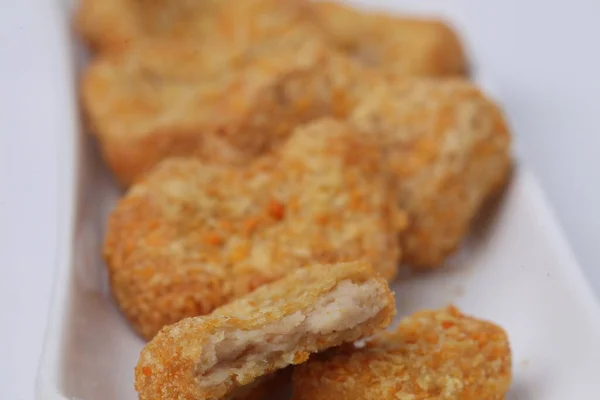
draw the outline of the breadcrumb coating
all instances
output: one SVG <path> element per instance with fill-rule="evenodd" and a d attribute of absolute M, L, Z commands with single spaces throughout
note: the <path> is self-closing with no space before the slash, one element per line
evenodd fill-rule
<path fill-rule="evenodd" d="M 380 400 L 404 399 L 419 400 L 503 400 L 511 382 L 511 354 L 508 338 L 503 329 L 494 324 L 464 315 L 455 307 L 440 310 L 418 312 L 403 320 L 395 332 L 383 334 L 368 343 L 364 348 L 344 347 L 313 357 L 306 363 L 295 368 L 293 374 L 294 400 L 320 400 L 343 399 Z"/>
<path fill-rule="evenodd" d="M 365 65 L 403 75 L 436 76 L 463 75 L 467 73 L 467 59 L 458 35 L 447 23 L 437 20 L 362 11 L 343 4 L 332 2 L 317 2 L 315 5 L 319 19 L 325 31 L 329 33 L 337 47 L 344 49 L 346 53 L 360 61 Z"/>
<path fill-rule="evenodd" d="M 144 179 L 132 187 L 110 215 L 104 249 L 112 290 L 121 309 L 137 331 L 145 338 L 150 338 L 162 327 L 186 317 L 207 314 L 217 307 L 266 283 L 280 278 L 295 269 L 308 264 L 361 260 L 368 260 L 386 278 L 391 279 L 396 274 L 400 253 L 397 235 L 406 225 L 406 215 L 396 207 L 394 183 L 380 147 L 364 140 L 341 122 L 325 119 L 300 128 L 281 149 L 243 169 L 205 164 L 195 159 L 170 159 L 163 162 Z"/>
<path fill-rule="evenodd" d="M 242 165 L 281 144 L 297 125 L 324 116 L 346 117 L 351 111 L 361 87 L 369 83 L 359 67 L 329 49 L 318 40 L 307 40 L 307 36 L 291 34 L 265 43 L 232 60 L 224 70 L 205 62 L 205 56 L 183 47 L 140 46 L 125 55 L 112 55 L 96 59 L 86 72 L 82 82 L 82 99 L 91 129 L 99 140 L 104 157 L 119 180 L 125 185 L 133 183 L 163 159 L 172 156 L 194 156 L 210 162 Z"/>
<path fill-rule="evenodd" d="M 264 286 L 249 294 L 218 309 L 211 315 L 186 319 L 164 328 L 142 350 L 135 372 L 135 386 L 141 400 L 170 399 L 219 399 L 226 398 L 265 375 L 290 365 L 302 363 L 313 353 L 374 334 L 389 325 L 395 313 L 395 301 L 386 281 L 372 270 L 367 263 L 354 262 L 327 266 L 319 265 L 297 269 L 278 281 Z"/>
<path fill-rule="evenodd" d="M 371 89 L 354 110 L 348 121 L 360 131 L 375 137 L 387 151 L 391 167 L 397 177 L 399 206 L 409 214 L 409 228 L 400 236 L 404 262 L 416 268 L 430 268 L 439 266 L 456 248 L 468 231 L 470 223 L 487 198 L 501 189 L 509 177 L 512 163 L 510 152 L 510 135 L 505 119 L 500 109 L 472 84 L 462 79 L 409 79 L 396 77 Z"/>

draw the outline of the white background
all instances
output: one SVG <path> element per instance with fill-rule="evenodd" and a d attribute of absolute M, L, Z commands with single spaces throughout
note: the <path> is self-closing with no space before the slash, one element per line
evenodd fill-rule
<path fill-rule="evenodd" d="M 474 51 L 492 75 L 518 139 L 522 159 L 538 174 L 574 250 L 596 292 L 600 295 L 600 271 L 597 267 L 600 259 L 600 214 L 596 211 L 600 203 L 600 161 L 597 157 L 600 146 L 600 43 L 600 3 L 594 0 L 557 1 L 553 0 L 505 1 L 453 0 L 466 8 L 469 19 L 465 27 Z M 45 327 L 53 276 L 56 239 L 57 161 L 61 154 L 56 138 L 60 129 L 64 129 L 57 93 L 64 93 L 55 78 L 63 66 L 56 56 L 61 50 L 54 24 L 45 12 L 51 12 L 51 0 L 0 0 L 0 242 L 2 269 L 0 288 L 0 398 L 8 400 L 33 399 L 34 379 Z"/>

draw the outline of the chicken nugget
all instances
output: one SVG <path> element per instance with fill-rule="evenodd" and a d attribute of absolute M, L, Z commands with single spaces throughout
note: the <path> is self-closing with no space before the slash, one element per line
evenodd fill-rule
<path fill-rule="evenodd" d="M 274 148 L 287 138 L 295 126 L 322 116 L 346 117 L 353 106 L 351 102 L 353 86 L 366 83 L 356 65 L 331 51 L 317 40 L 303 40 L 304 36 L 291 35 L 264 44 L 231 62 L 225 70 L 217 73 L 213 67 L 203 67 L 205 57 L 186 48 L 171 48 L 151 46 L 142 46 L 127 54 L 99 58 L 88 69 L 82 83 L 83 104 L 91 130 L 99 140 L 104 158 L 122 184 L 129 185 L 144 174 L 159 161 L 170 156 L 195 156 L 207 161 L 239 165 L 246 164 L 257 156 Z"/>
<path fill-rule="evenodd" d="M 75 24 L 82 37 L 97 51 L 106 52 L 118 52 L 130 49 L 147 40 L 175 44 L 186 43 L 213 47 L 215 57 L 221 57 L 225 54 L 233 54 L 261 41 L 265 38 L 281 35 L 290 30 L 309 24 L 313 17 L 311 7 L 303 0 L 256 0 L 248 1 L 226 0 L 204 0 L 198 1 L 176 0 L 82 0 L 75 16 Z"/>
<path fill-rule="evenodd" d="M 395 313 L 395 301 L 386 281 L 372 270 L 367 263 L 353 262 L 334 265 L 317 265 L 298 269 L 281 279 L 216 310 L 211 315 L 186 319 L 165 328 L 142 350 L 135 372 L 136 378 L 135 386 L 141 400 L 168 399 L 228 399 L 236 390 L 271 372 L 306 361 L 311 353 L 369 336 L 389 325 Z"/>
<path fill-rule="evenodd" d="M 337 46 L 366 65 L 400 74 L 430 76 L 461 75 L 467 73 L 467 60 L 461 43 L 457 35 L 449 25 L 439 20 L 397 16 L 390 14 L 366 12 L 335 2 L 319 2 L 314 4 L 325 32 L 329 32 Z"/>
<path fill-rule="evenodd" d="M 409 228 L 400 236 L 404 262 L 416 268 L 429 268 L 439 266 L 458 245 L 468 231 L 470 223 L 486 199 L 503 187 L 510 174 L 511 164 L 509 130 L 500 109 L 468 81 L 457 79 L 396 79 L 372 88 L 354 110 L 349 120 L 359 131 L 376 136 L 388 153 L 388 159 L 398 181 L 398 205 L 407 211 L 409 218 Z"/>
<path fill-rule="evenodd" d="M 511 382 L 511 353 L 508 338 L 503 329 L 494 324 L 464 315 L 454 307 L 433 311 L 420 311 L 403 320 L 395 332 L 385 333 L 369 342 L 364 348 L 343 347 L 310 358 L 308 362 L 295 368 L 293 374 L 294 400 L 360 399 L 365 400 L 419 399 L 442 400 L 503 400 Z"/>
<path fill-rule="evenodd" d="M 394 184 L 379 145 L 366 142 L 340 122 L 325 119 L 300 128 L 281 149 L 243 169 L 205 164 L 195 159 L 169 159 L 160 164 L 144 179 L 131 188 L 110 215 L 104 249 L 112 290 L 120 307 L 135 329 L 145 338 L 150 338 L 162 327 L 186 317 L 207 314 L 217 307 L 266 283 L 280 278 L 295 269 L 307 264 L 367 260 L 386 278 L 391 279 L 396 273 L 400 252 L 397 236 L 406 223 L 406 217 L 396 206 Z"/>

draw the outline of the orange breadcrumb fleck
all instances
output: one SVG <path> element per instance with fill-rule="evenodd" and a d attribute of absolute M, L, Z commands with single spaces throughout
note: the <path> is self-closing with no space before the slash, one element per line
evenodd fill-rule
<path fill-rule="evenodd" d="M 450 321 L 446 320 L 441 323 L 441 325 L 444 329 L 448 329 L 456 325 L 453 321 Z"/>
<path fill-rule="evenodd" d="M 316 223 L 323 225 L 327 224 L 329 217 L 327 214 L 318 214 L 314 216 L 314 219 Z"/>
<path fill-rule="evenodd" d="M 271 199 L 268 204 L 267 207 L 267 211 L 270 216 L 274 219 L 277 220 L 281 220 L 284 218 L 285 214 L 285 208 L 283 204 L 274 199 Z"/>
<path fill-rule="evenodd" d="M 224 240 L 219 234 L 212 232 L 206 234 L 203 239 L 207 244 L 210 244 L 215 246 L 219 246 L 223 244 Z"/>

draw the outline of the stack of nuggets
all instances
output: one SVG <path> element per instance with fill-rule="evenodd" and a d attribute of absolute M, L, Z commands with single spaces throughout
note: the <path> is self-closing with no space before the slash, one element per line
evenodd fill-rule
<path fill-rule="evenodd" d="M 82 82 L 82 100 L 89 124 L 99 141 L 104 157 L 127 192 L 110 216 L 104 249 L 113 295 L 137 332 L 150 342 L 143 351 L 135 374 L 140 399 L 259 399 L 288 374 L 271 375 L 288 365 L 306 362 L 310 354 L 375 334 L 390 324 L 395 305 L 386 281 L 392 281 L 401 261 L 415 268 L 437 268 L 456 249 L 484 202 L 504 186 L 511 169 L 509 132 L 500 109 L 467 80 L 459 77 L 467 72 L 467 62 L 458 37 L 449 26 L 439 21 L 366 13 L 333 3 L 311 3 L 305 0 L 84 0 L 77 16 L 77 26 L 96 54 Z M 510 350 L 505 333 L 493 324 L 462 315 L 456 308 L 417 313 L 403 321 L 396 332 L 379 336 L 361 350 L 350 345 L 330 351 L 293 370 L 296 398 L 429 398 L 502 399 L 510 383 Z"/>
<path fill-rule="evenodd" d="M 193 156 L 212 163 L 242 166 L 284 144 L 296 125 L 327 115 L 343 118 L 359 132 L 365 134 L 385 148 L 398 185 L 398 205 L 409 212 L 411 227 L 401 238 L 408 265 L 429 268 L 439 266 L 458 245 L 467 231 L 471 220 L 488 197 L 502 187 L 510 172 L 510 135 L 500 110 L 473 85 L 461 79 L 434 80 L 426 78 L 382 77 L 364 70 L 339 54 L 313 42 L 308 42 L 297 52 L 277 52 L 277 56 L 254 62 L 234 74 L 228 73 L 212 80 L 163 81 L 141 74 L 139 65 L 100 63 L 93 65 L 84 84 L 84 97 L 93 126 L 97 129 L 107 159 L 123 183 L 129 183 L 140 177 L 162 159 L 171 156 Z"/>

